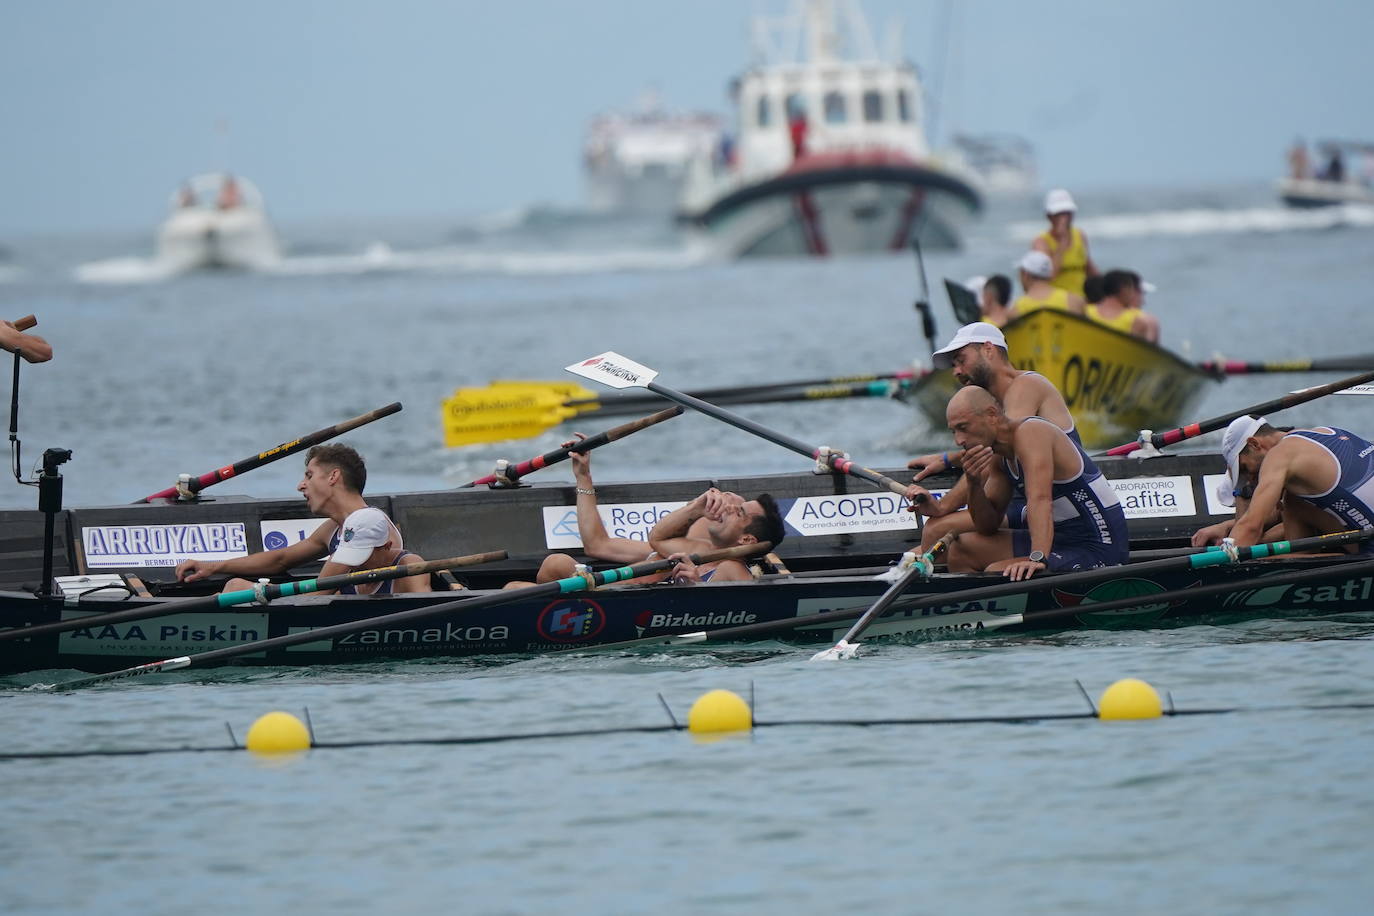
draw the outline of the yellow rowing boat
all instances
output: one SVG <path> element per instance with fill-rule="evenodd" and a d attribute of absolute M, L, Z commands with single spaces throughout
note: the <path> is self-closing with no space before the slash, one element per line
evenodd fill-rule
<path fill-rule="evenodd" d="M 1141 429 L 1161 430 L 1178 426 L 1194 411 L 1208 383 L 1219 380 L 1162 347 L 1069 313 L 1041 310 L 1009 323 L 1004 329 L 1011 361 L 1017 368 L 1035 370 L 1048 378 L 1063 394 L 1086 448 L 1105 448 L 1135 439 Z M 945 428 L 945 409 L 958 384 L 949 371 L 935 371 L 916 382 L 910 395 L 936 428 Z"/>

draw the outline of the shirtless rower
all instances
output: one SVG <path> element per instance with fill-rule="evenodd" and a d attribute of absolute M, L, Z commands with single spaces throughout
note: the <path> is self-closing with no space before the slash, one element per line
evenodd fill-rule
<path fill-rule="evenodd" d="M 1053 423 L 1040 417 L 1010 420 L 990 392 L 976 386 L 965 386 L 949 401 L 946 417 L 958 445 L 964 449 L 964 477 L 969 483 L 968 507 L 976 530 L 960 534 L 949 548 L 949 569 L 954 572 L 1001 572 L 1015 582 L 1044 570 L 1057 571 L 1080 570 L 1125 563 L 1129 549 L 1125 515 L 1113 487 L 1078 444 Z M 938 513 L 941 501 L 915 484 L 907 492 L 919 511 Z M 1006 525 L 1006 509 L 1015 494 L 1026 500 L 1024 523 Z"/>
<path fill-rule="evenodd" d="M 1034 416 L 1042 417 L 1057 426 L 1076 442 L 1080 440 L 1073 418 L 1061 394 L 1047 378 L 1031 370 L 1018 370 L 1010 364 L 1005 337 L 999 329 L 981 321 L 960 328 L 950 343 L 932 356 L 935 368 L 950 368 L 961 385 L 975 385 L 988 391 L 1012 420 Z M 926 552 L 945 534 L 973 530 L 973 523 L 968 511 L 957 509 L 968 499 L 968 482 L 961 477 L 942 501 L 947 508 L 941 513 L 926 512 L 933 517 L 924 527 L 921 549 Z M 956 451 L 917 457 L 907 467 L 918 470 L 912 482 L 918 482 L 934 474 L 946 471 L 960 464 L 962 453 Z M 1023 505 L 1015 500 L 1008 510 L 1013 521 L 1019 521 Z"/>
<path fill-rule="evenodd" d="M 767 541 L 776 548 L 785 538 L 785 530 L 777 504 L 767 493 L 747 501 L 737 494 L 712 487 L 686 505 L 660 518 L 649 534 L 650 547 L 661 556 L 669 557 L 679 554 L 690 554 Z M 679 563 L 676 578 L 722 581 L 748 580 L 752 577 L 746 564 L 738 560 L 728 559 L 695 567 Z M 695 536 L 691 530 L 694 523 L 703 518 L 708 521 L 704 537 Z"/>
<path fill-rule="evenodd" d="M 1282 497 L 1284 533 L 1287 540 L 1374 526 L 1374 443 L 1336 426 L 1284 431 L 1271 426 L 1262 418 L 1243 416 L 1232 422 L 1223 438 L 1223 456 L 1227 462 L 1228 482 L 1233 490 L 1243 481 L 1254 481 L 1253 497 L 1230 531 L 1236 546 L 1250 546 L 1259 542 Z M 1367 540 L 1356 548 L 1360 554 L 1374 555 L 1374 542 Z"/>
<path fill-rule="evenodd" d="M 341 444 L 314 445 L 306 454 L 305 473 L 296 489 L 304 495 L 310 513 L 328 518 L 302 541 L 280 548 L 222 561 L 184 560 L 175 568 L 178 581 L 195 582 L 220 573 L 239 577 L 280 575 L 297 566 L 327 557 L 319 577 L 390 566 L 405 562 L 421 562 L 421 558 L 404 550 L 401 533 L 381 510 L 367 506 L 361 495 L 366 482 L 366 469 L 362 457 L 351 447 Z M 342 594 L 381 594 L 431 591 L 429 575 L 423 574 L 394 580 L 343 587 Z M 232 578 L 222 590 L 231 591 L 253 587 L 255 583 L 245 578 Z"/>

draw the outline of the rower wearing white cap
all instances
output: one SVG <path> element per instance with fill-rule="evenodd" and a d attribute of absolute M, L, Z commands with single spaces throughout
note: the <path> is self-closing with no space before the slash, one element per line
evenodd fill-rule
<path fill-rule="evenodd" d="M 366 482 L 366 467 L 358 452 L 345 444 L 314 445 L 306 454 L 305 473 L 297 488 L 304 496 L 310 513 L 328 519 L 303 540 L 283 547 L 223 561 L 184 560 L 176 568 L 178 581 L 192 582 L 220 574 L 245 577 L 281 575 L 294 568 L 327 557 L 319 575 L 327 576 L 421 560 L 416 554 L 405 552 L 400 532 L 381 510 L 367 506 L 361 494 Z M 356 594 L 430 591 L 429 575 L 425 574 L 343 589 Z M 229 579 L 223 590 L 231 591 L 254 587 L 249 579 Z"/>
<path fill-rule="evenodd" d="M 1254 486 L 1249 505 L 1236 520 L 1230 534 L 1238 546 L 1250 546 L 1260 541 L 1267 523 L 1283 499 L 1284 537 L 1290 539 L 1374 526 L 1374 443 L 1341 428 L 1323 427 L 1285 431 L 1271 426 L 1263 417 L 1243 416 L 1231 422 L 1224 435 L 1222 448 L 1228 474 L 1218 495 L 1228 505 L 1247 484 Z M 1374 542 L 1364 541 L 1360 553 L 1374 555 Z"/>
<path fill-rule="evenodd" d="M 988 391 L 1013 421 L 1037 415 L 1057 426 L 1076 443 L 1080 442 L 1074 420 L 1060 392 L 1046 377 L 1032 370 L 1018 370 L 1010 362 L 1005 336 L 999 328 L 982 321 L 960 327 L 949 344 L 933 354 L 932 363 L 936 369 L 950 368 L 961 385 L 975 385 Z M 930 517 L 923 529 L 922 547 L 927 550 L 946 533 L 957 533 L 973 530 L 973 522 L 967 510 L 957 511 L 968 499 L 968 482 L 961 477 L 943 500 L 922 502 L 919 510 Z M 954 451 L 922 456 L 909 462 L 907 467 L 919 471 L 912 479 L 916 483 L 934 474 L 944 472 L 960 464 L 962 451 Z M 1009 524 L 1019 524 L 1023 517 L 1024 502 L 1015 498 L 1008 508 Z M 908 497 L 926 492 L 922 487 L 908 488 Z"/>
<path fill-rule="evenodd" d="M 1053 189 L 1047 193 L 1045 204 L 1046 215 L 1051 227 L 1033 240 L 1032 249 L 1048 254 L 1052 263 L 1051 279 L 1054 286 L 1079 296 L 1083 295 L 1085 278 L 1099 273 L 1089 254 L 1087 237 L 1073 223 L 1077 205 L 1066 189 Z"/>
<path fill-rule="evenodd" d="M 1041 251 L 1032 250 L 1026 253 L 1016 264 L 1024 294 L 1015 300 L 1012 309 L 1012 317 L 1021 317 L 1042 309 L 1048 309 L 1081 315 L 1085 314 L 1085 302 L 1082 296 L 1052 285 L 1051 280 L 1055 272 L 1049 255 Z"/>

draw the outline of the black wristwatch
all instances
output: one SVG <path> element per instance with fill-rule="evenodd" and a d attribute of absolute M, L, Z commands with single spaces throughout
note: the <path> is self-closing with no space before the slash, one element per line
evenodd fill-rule
<path fill-rule="evenodd" d="M 1028 557 L 1031 562 L 1035 562 L 1045 565 L 1045 554 L 1042 552 L 1037 550 L 1031 552 Z"/>

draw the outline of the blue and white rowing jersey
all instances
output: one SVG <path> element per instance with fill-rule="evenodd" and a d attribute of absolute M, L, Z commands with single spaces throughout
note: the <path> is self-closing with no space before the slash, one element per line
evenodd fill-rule
<path fill-rule="evenodd" d="M 393 580 L 388 579 L 376 584 L 373 591 L 359 593 L 357 585 L 346 585 L 339 588 L 338 593 L 342 595 L 357 595 L 361 594 L 378 595 L 390 595 L 393 591 Z M 329 543 L 329 553 L 331 557 L 339 548 L 342 528 L 338 527 L 331 536 Z M 404 552 L 396 557 L 393 565 L 400 565 L 409 557 L 418 562 L 422 559 L 418 555 Z M 393 523 L 391 527 L 394 539 L 400 547 L 400 532 Z"/>
<path fill-rule="evenodd" d="M 1100 546 L 1100 554 L 1108 564 L 1125 563 L 1129 550 L 1129 539 L 1125 516 L 1116 492 L 1079 443 L 1071 438 L 1079 455 L 1081 466 L 1077 475 L 1064 480 L 1056 479 L 1052 483 L 1051 504 L 1055 535 L 1055 551 L 1064 546 Z M 1003 459 L 1003 465 L 1013 485 L 1014 497 L 1025 501 L 1024 485 L 1018 461 Z M 1056 424 L 1039 417 L 1031 417 L 1021 422 L 1043 422 L 1059 430 Z M 1023 527 L 1028 526 L 1028 513 Z"/>
<path fill-rule="evenodd" d="M 1324 493 L 1312 495 L 1302 495 L 1289 491 L 1289 495 L 1311 503 L 1331 515 L 1350 528 L 1364 528 L 1374 526 L 1374 444 L 1346 430 L 1332 427 L 1321 427 L 1308 430 L 1293 430 L 1289 435 L 1301 437 L 1315 443 L 1329 454 L 1337 466 L 1338 476 L 1336 484 Z M 1374 542 L 1366 541 L 1361 545 L 1361 553 L 1374 555 Z"/>

